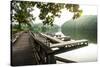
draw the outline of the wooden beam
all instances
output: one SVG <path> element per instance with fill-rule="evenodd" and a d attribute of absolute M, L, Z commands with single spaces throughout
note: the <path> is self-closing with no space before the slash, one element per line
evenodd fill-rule
<path fill-rule="evenodd" d="M 31 31 L 30 34 L 32 38 L 35 42 L 37 44 L 41 46 L 41 47 L 47 54 L 52 53 L 52 51 L 50 47 L 49 47 L 43 42 L 38 39 L 38 37 L 33 36 L 33 33 Z"/>
<path fill-rule="evenodd" d="M 50 36 L 42 33 L 39 33 L 42 35 L 46 37 L 52 41 L 59 43 L 65 42 L 61 40 Z"/>
<path fill-rule="evenodd" d="M 64 47 L 54 50 L 53 50 L 52 54 L 54 54 L 54 55 L 66 52 L 80 48 L 87 46 L 88 45 L 76 45 L 78 46 L 68 47 Z"/>
<path fill-rule="evenodd" d="M 66 36 L 64 37 L 56 37 L 59 39 L 65 41 L 70 41 L 71 40 L 70 36 Z"/>
<path fill-rule="evenodd" d="M 53 44 L 49 47 L 54 48 L 58 48 L 68 46 L 72 44 L 76 44 L 75 45 L 77 44 L 78 46 L 80 43 L 80 45 L 84 43 L 84 44 L 88 44 L 88 40 L 76 40 L 74 41 L 68 41 L 55 44 Z"/>

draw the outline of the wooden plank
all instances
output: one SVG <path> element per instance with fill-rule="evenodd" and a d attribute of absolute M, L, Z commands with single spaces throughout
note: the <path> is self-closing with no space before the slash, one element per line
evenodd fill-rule
<path fill-rule="evenodd" d="M 39 33 L 42 35 L 53 41 L 58 42 L 56 43 L 60 43 L 65 42 L 61 40 L 50 36 L 42 33 Z"/>
<path fill-rule="evenodd" d="M 88 40 L 76 40 L 74 41 L 69 41 L 60 43 L 54 44 L 53 44 L 49 47 L 53 48 L 57 48 L 64 47 L 70 44 L 74 44 L 78 43 L 79 46 L 79 43 L 84 43 L 85 41 L 88 45 Z"/>
<path fill-rule="evenodd" d="M 55 58 L 53 54 L 51 54 L 53 51 L 51 50 L 51 48 L 45 45 L 45 43 L 39 39 L 38 35 L 37 37 L 33 36 L 33 34 L 30 32 L 30 34 L 32 36 L 32 39 L 31 40 L 34 40 L 37 45 L 40 46 L 40 51 L 38 53 L 40 55 L 40 60 L 43 60 L 41 61 L 42 63 L 46 63 L 46 64 L 56 64 L 56 61 Z M 36 46 L 35 46 L 36 47 Z M 39 49 L 39 48 L 38 49 Z M 50 54 L 49 54 L 50 53 Z"/>
<path fill-rule="evenodd" d="M 64 37 L 56 37 L 59 39 L 65 41 L 70 41 L 71 40 L 70 36 L 66 36 Z"/>
<path fill-rule="evenodd" d="M 12 36 L 12 41 L 11 39 L 12 44 L 16 42 L 19 37 L 25 32 L 23 31 L 17 33 L 13 35 Z"/>
<path fill-rule="evenodd" d="M 30 34 L 36 43 L 42 47 L 42 48 L 47 54 L 52 53 L 52 52 L 51 48 L 46 45 L 45 44 L 45 43 L 39 40 L 38 37 L 34 37 L 32 33 L 30 31 Z"/>
<path fill-rule="evenodd" d="M 53 50 L 52 54 L 54 54 L 54 55 L 66 52 L 74 50 L 80 48 L 87 46 L 88 45 L 76 45 L 78 46 L 66 47 L 59 48 L 55 50 Z"/>

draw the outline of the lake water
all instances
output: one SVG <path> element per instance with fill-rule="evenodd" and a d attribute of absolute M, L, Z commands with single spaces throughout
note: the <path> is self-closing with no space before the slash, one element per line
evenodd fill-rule
<path fill-rule="evenodd" d="M 71 60 L 78 62 L 90 62 L 97 61 L 97 45 L 90 43 L 92 44 L 87 45 L 89 46 L 84 47 L 74 50 L 68 52 L 60 53 L 62 54 L 58 54 L 55 56 L 61 57 L 66 59 Z M 60 63 L 62 62 L 57 62 Z"/>
<path fill-rule="evenodd" d="M 57 34 L 61 34 L 62 36 L 66 35 L 64 36 L 69 36 L 72 38 L 70 39 L 76 40 L 87 39 L 89 43 L 88 46 L 87 46 L 74 50 L 62 53 L 63 54 L 58 54 L 57 56 L 70 60 L 78 62 L 86 62 L 97 61 L 97 16 L 89 15 L 87 16 L 83 16 L 76 20 L 70 20 L 66 22 L 60 27 L 59 32 L 57 32 Z M 56 63 L 60 63 L 62 62 L 58 62 Z"/>
<path fill-rule="evenodd" d="M 97 44 L 95 43 L 89 43 L 88 46 L 87 46 L 77 49 L 67 52 L 61 53 L 62 54 L 57 54 L 56 56 L 64 58 L 70 60 L 78 62 L 90 62 L 97 61 Z M 62 34 L 63 36 L 63 33 L 59 32 L 56 34 Z M 62 63 L 64 62 L 57 61 L 57 63 Z"/>

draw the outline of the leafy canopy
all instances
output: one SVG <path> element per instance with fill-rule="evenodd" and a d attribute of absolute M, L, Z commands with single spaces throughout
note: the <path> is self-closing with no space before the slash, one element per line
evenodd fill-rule
<path fill-rule="evenodd" d="M 31 13 L 34 9 L 34 7 L 36 7 L 40 9 L 40 12 L 39 17 L 41 21 L 42 19 L 42 22 L 45 26 L 46 24 L 49 25 L 53 25 L 53 24 L 55 17 L 60 17 L 61 13 L 61 9 L 65 9 L 64 8 L 70 12 L 74 13 L 74 16 L 71 18 L 75 19 L 81 16 L 82 10 L 79 9 L 79 5 L 77 4 L 71 4 L 57 3 L 53 3 L 39 2 L 25 1 L 12 1 L 11 5 L 12 7 L 12 22 L 15 21 L 17 21 L 19 24 L 20 27 L 20 23 L 24 23 L 30 25 L 30 27 L 32 23 L 31 22 L 35 20 L 35 17 Z"/>

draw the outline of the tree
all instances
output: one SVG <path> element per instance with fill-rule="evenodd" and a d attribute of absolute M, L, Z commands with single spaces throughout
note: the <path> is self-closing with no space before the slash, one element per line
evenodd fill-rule
<path fill-rule="evenodd" d="M 21 30 L 21 24 L 23 23 L 28 25 L 31 26 L 30 23 L 30 21 L 31 23 L 33 19 L 34 21 L 34 18 L 32 14 L 29 13 L 33 10 L 32 7 L 33 5 L 34 7 L 34 3 L 26 2 L 22 1 L 18 2 L 20 1 L 13 1 L 12 4 L 12 22 L 18 22 L 19 26 L 19 30 Z"/>
<path fill-rule="evenodd" d="M 77 4 L 71 4 L 57 3 L 51 3 L 39 2 L 25 1 L 12 1 L 12 20 L 17 21 L 19 24 L 19 29 L 21 29 L 21 23 L 23 23 L 27 24 L 31 26 L 31 22 L 36 19 L 34 17 L 30 12 L 31 12 L 35 9 L 32 8 L 35 6 L 40 9 L 40 12 L 39 17 L 41 21 L 42 19 L 42 22 L 45 26 L 46 24 L 49 25 L 53 25 L 53 24 L 55 17 L 60 17 L 61 11 L 61 9 L 67 8 L 65 9 L 70 11 L 68 12 L 73 12 L 74 14 L 75 15 L 71 18 L 75 19 L 79 17 L 80 17 L 80 16 L 82 12 L 82 10 L 79 10 L 79 5 Z"/>
<path fill-rule="evenodd" d="M 79 10 L 79 5 L 77 4 L 71 4 L 57 3 L 48 3 L 41 2 L 37 3 L 37 8 L 39 8 L 40 9 L 40 13 L 39 17 L 42 21 L 43 19 L 43 24 L 46 24 L 53 25 L 54 18 L 56 17 L 60 17 L 61 12 L 61 8 L 62 9 L 66 8 L 66 10 L 70 10 L 69 11 L 74 13 L 73 19 L 75 19 L 79 17 L 80 17 L 80 16 L 82 12 L 82 10 Z"/>

